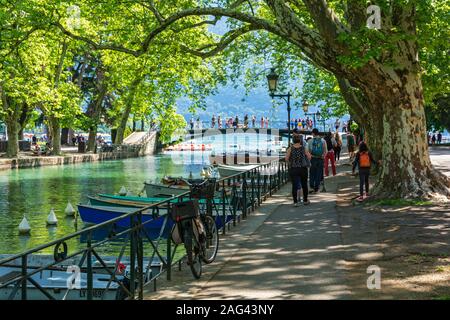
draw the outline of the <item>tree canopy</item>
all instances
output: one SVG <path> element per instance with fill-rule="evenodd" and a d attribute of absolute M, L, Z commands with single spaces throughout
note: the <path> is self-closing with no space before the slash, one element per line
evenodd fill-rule
<path fill-rule="evenodd" d="M 290 73 L 294 78 L 302 75 L 305 85 L 295 93 L 312 101 L 325 100 L 330 108 L 328 115 L 340 115 L 348 108 L 368 134 L 370 146 L 383 161 L 376 189 L 377 195 L 392 197 L 436 197 L 450 195 L 450 181 L 432 167 L 426 142 L 425 102 L 449 91 L 447 54 L 449 2 L 445 1 L 423 0 L 372 1 L 358 0 L 201 0 L 135 1 L 111 0 L 107 2 L 81 1 L 18 0 L 13 3 L 3 1 L 0 16 L 5 22 L 1 28 L 2 104 L 7 124 L 17 123 L 23 110 L 39 108 L 48 114 L 53 130 L 57 133 L 60 118 L 66 109 L 70 109 L 61 95 L 75 94 L 81 90 L 79 97 L 88 107 L 85 112 L 91 137 L 95 137 L 96 128 L 103 115 L 122 129 L 128 114 L 154 113 L 160 116 L 174 113 L 174 96 L 189 95 L 199 107 L 202 98 L 213 91 L 217 83 L 224 81 L 229 70 L 235 70 L 247 62 L 256 65 L 265 65 L 257 62 L 269 60 L 271 64 Z M 42 81 L 44 92 L 36 101 L 11 89 L 20 82 L 11 73 L 3 71 L 12 66 L 17 74 L 33 75 L 33 81 Z M 84 69 L 91 71 L 91 85 L 84 85 L 85 76 L 79 75 L 78 88 L 72 84 L 62 84 L 67 64 L 79 69 L 81 60 Z M 35 63 L 20 62 L 21 55 L 34 42 L 36 47 L 27 58 L 45 61 L 50 71 L 38 70 Z M 225 21 L 227 27 L 223 35 L 211 32 L 210 27 L 220 22 Z M 262 74 L 257 68 L 244 70 L 248 83 Z M 380 9 L 380 16 L 368 12 L 368 4 Z M 49 47 L 40 51 L 39 38 L 44 38 Z M 152 92 L 151 98 L 142 92 Z"/>

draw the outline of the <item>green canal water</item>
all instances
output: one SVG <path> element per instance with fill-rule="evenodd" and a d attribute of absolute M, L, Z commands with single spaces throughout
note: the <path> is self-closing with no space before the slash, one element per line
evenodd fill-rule
<path fill-rule="evenodd" d="M 173 152 L 147 157 L 60 166 L 53 166 L 25 169 L 0 171 L 0 254 L 8 254 L 19 253 L 24 251 L 70 234 L 85 227 L 79 218 L 76 225 L 74 219 L 65 216 L 64 209 L 70 201 L 74 207 L 80 203 L 84 204 L 88 202 L 87 196 L 102 193 L 117 193 L 123 185 L 135 196 L 142 191 L 144 181 L 152 181 L 159 180 L 165 175 L 188 177 L 191 171 L 195 177 L 199 177 L 202 168 L 209 163 L 209 152 Z M 264 149 L 268 148 L 268 142 L 271 137 L 261 135 L 241 134 L 207 137 L 203 139 L 194 139 L 194 143 L 212 144 L 214 152 Z M 20 236 L 17 228 L 25 214 L 32 228 L 30 236 Z M 68 242 L 69 253 L 86 247 L 86 239 L 76 238 Z M 58 219 L 58 225 L 54 227 L 47 227 L 46 222 L 47 217 L 52 207 Z M 105 246 L 106 251 L 113 253 L 120 251 L 120 243 Z M 41 253 L 48 254 L 54 252 L 52 247 Z M 102 240 L 109 231 L 105 231 L 103 235 L 99 233 L 98 238 Z"/>
<path fill-rule="evenodd" d="M 168 155 L 161 155 L 138 158 L 61 166 L 42 167 L 30 169 L 10 170 L 0 172 L 0 254 L 18 253 L 56 239 L 74 232 L 84 227 L 80 220 L 75 226 L 75 220 L 65 216 L 64 210 L 69 200 L 74 205 L 88 202 L 87 196 L 99 193 L 117 193 L 123 185 L 134 194 L 138 194 L 142 189 L 144 181 L 153 181 L 165 175 L 187 176 L 191 170 L 194 174 L 200 172 L 207 159 L 207 155 L 196 155 L 196 161 L 187 161 L 183 164 L 182 156 L 175 157 Z M 30 236 L 19 236 L 17 227 L 25 214 L 32 229 Z M 47 227 L 46 220 L 49 213 L 53 207 L 59 223 L 56 227 Z M 86 247 L 81 238 L 68 242 L 70 251 Z"/>

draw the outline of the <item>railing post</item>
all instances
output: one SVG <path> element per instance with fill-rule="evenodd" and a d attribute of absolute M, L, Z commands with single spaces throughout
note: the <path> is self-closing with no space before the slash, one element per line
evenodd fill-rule
<path fill-rule="evenodd" d="M 261 166 L 257 172 L 257 192 L 258 202 L 258 206 L 260 206 L 262 202 L 261 197 Z"/>
<path fill-rule="evenodd" d="M 27 300 L 27 255 L 23 255 L 21 261 L 21 277 L 22 275 L 21 284 L 21 299 L 23 300 Z"/>
<path fill-rule="evenodd" d="M 93 298 L 93 280 L 92 259 L 92 250 L 91 245 L 92 247 L 92 232 L 88 232 L 87 245 L 87 253 L 86 257 L 87 261 L 87 300 L 92 300 Z"/>
<path fill-rule="evenodd" d="M 225 236 L 226 232 L 226 226 L 225 228 L 226 220 L 226 208 L 225 203 L 226 195 L 225 186 L 225 182 L 223 179 L 222 184 L 222 213 L 223 229 L 222 231 Z"/>
<path fill-rule="evenodd" d="M 167 239 L 167 255 L 166 259 L 167 267 L 167 280 L 171 281 L 171 268 L 172 262 L 171 255 L 172 257 L 171 248 L 171 237 L 170 235 Z"/>
<path fill-rule="evenodd" d="M 143 239 L 141 235 L 142 223 L 142 212 L 141 210 L 138 214 L 138 228 L 136 232 L 137 238 L 137 244 L 138 248 L 137 252 L 138 268 L 138 274 L 139 280 L 138 278 L 139 286 L 138 299 L 143 300 L 144 275 L 143 256 Z"/>
<path fill-rule="evenodd" d="M 270 173 L 271 168 L 269 165 L 268 175 L 269 173 L 269 196 L 272 196 L 272 190 L 273 184 L 271 172 Z"/>
<path fill-rule="evenodd" d="M 252 188 L 251 197 L 252 211 L 256 210 L 255 209 L 255 179 L 256 169 L 252 169 L 250 175 L 251 173 L 251 186 Z"/>
<path fill-rule="evenodd" d="M 263 176 L 264 183 L 263 181 L 263 199 L 266 200 L 267 192 L 267 174 L 265 174 Z M 263 168 L 263 174 L 264 172 L 266 173 L 267 167 L 266 163 Z"/>
<path fill-rule="evenodd" d="M 169 281 L 171 280 L 172 256 L 172 240 L 171 242 L 172 237 L 170 233 L 167 239 L 166 261 L 167 265 L 167 274 L 166 276 Z M 167 210 L 168 220 L 171 216 L 171 211 L 170 202 L 171 201 L 167 202 Z"/>
<path fill-rule="evenodd" d="M 236 226 L 236 222 L 237 208 L 239 199 L 239 195 L 237 193 L 236 181 L 236 177 L 233 177 L 232 180 L 232 188 L 231 199 L 233 219 L 233 226 Z"/>
<path fill-rule="evenodd" d="M 279 160 L 278 162 L 277 177 L 277 182 L 278 188 L 277 187 L 278 191 L 281 187 L 281 166 Z"/>
<path fill-rule="evenodd" d="M 136 246 L 135 225 L 135 218 L 132 214 L 130 217 L 130 225 L 131 229 L 130 240 L 130 292 L 132 296 L 131 299 L 133 300 L 135 299 L 135 295 L 136 267 Z"/>
<path fill-rule="evenodd" d="M 243 175 L 243 209 L 242 207 L 243 218 L 246 219 L 247 217 L 247 181 L 246 176 L 247 178 L 247 173 L 245 172 L 241 175 Z"/>

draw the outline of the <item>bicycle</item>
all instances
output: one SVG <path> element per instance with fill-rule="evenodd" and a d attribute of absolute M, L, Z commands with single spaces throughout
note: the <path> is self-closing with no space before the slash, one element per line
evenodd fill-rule
<path fill-rule="evenodd" d="M 184 243 L 188 262 L 193 275 L 197 279 L 201 278 L 202 268 L 202 262 L 209 264 L 213 262 L 217 255 L 219 243 L 219 237 L 217 227 L 214 219 L 209 209 L 207 210 L 207 214 L 200 214 L 199 203 L 199 199 L 206 199 L 209 208 L 211 199 L 213 201 L 216 184 L 215 179 L 209 179 L 200 183 L 194 182 L 190 183 L 191 195 L 191 200 L 174 203 L 171 212 L 171 217 L 175 223 L 172 230 L 172 241 L 177 244 Z"/>

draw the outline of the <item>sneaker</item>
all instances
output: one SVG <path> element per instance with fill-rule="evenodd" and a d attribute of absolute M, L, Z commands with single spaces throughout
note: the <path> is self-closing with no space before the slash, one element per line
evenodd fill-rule
<path fill-rule="evenodd" d="M 356 201 L 361 202 L 364 200 L 364 196 L 359 196 L 356 200 Z"/>
<path fill-rule="evenodd" d="M 308 199 L 307 201 L 303 201 L 303 205 L 305 205 L 305 206 L 310 204 L 310 202 Z"/>
<path fill-rule="evenodd" d="M 294 207 L 298 207 L 299 205 L 299 203 L 294 203 Z"/>
<path fill-rule="evenodd" d="M 314 194 L 316 192 L 314 190 L 310 190 L 309 193 L 310 194 Z"/>

